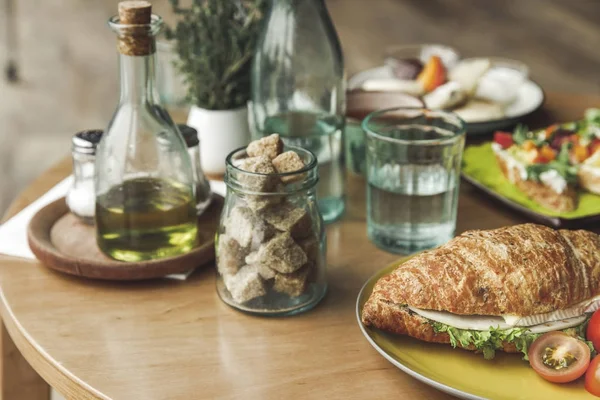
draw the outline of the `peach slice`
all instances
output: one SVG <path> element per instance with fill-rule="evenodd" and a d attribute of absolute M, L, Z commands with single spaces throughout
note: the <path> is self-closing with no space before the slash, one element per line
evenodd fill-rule
<path fill-rule="evenodd" d="M 425 65 L 423 69 L 416 79 L 418 81 L 422 84 L 426 92 L 430 92 L 439 86 L 446 82 L 446 70 L 439 56 L 433 55 Z"/>

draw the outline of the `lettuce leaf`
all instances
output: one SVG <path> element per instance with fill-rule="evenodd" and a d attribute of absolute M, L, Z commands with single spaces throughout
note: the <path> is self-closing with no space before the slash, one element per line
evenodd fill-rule
<path fill-rule="evenodd" d="M 528 129 L 528 127 L 522 124 L 518 124 L 515 128 L 513 132 L 513 140 L 518 146 L 522 145 L 525 141 L 530 140 L 534 142 L 536 146 L 540 146 L 539 145 L 544 142 L 538 138 L 537 133 Z"/>
<path fill-rule="evenodd" d="M 483 353 L 484 358 L 488 360 L 494 358 L 496 350 L 502 348 L 502 342 L 514 343 L 516 347 L 523 355 L 523 360 L 528 360 L 528 350 L 531 345 L 541 334 L 536 334 L 530 333 L 528 328 L 517 327 L 508 329 L 491 328 L 486 331 L 466 330 L 453 327 L 445 324 L 430 320 L 429 322 L 436 333 L 447 333 L 450 339 L 450 343 L 453 347 L 457 347 L 460 342 L 460 347 L 468 347 L 472 346 L 477 350 Z M 578 326 L 564 330 L 562 331 L 585 342 L 590 348 L 592 354 L 595 352 L 592 343 L 585 339 L 585 332 L 589 318 Z"/>

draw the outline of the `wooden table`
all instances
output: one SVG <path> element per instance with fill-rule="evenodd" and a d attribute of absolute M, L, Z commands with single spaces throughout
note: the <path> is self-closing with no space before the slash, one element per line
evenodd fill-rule
<path fill-rule="evenodd" d="M 0 258 L 0 306 L 5 328 L 2 335 L 3 366 L 2 371 L 2 399 L 36 400 L 48 398 L 47 382 L 70 399 L 151 399 L 243 398 L 247 399 L 312 398 L 362 398 L 447 399 L 451 397 L 411 378 L 388 363 L 371 348 L 358 329 L 355 313 L 355 303 L 359 289 L 372 274 L 398 257 L 378 249 L 366 239 L 364 181 L 353 177 L 349 182 L 349 210 L 343 220 L 328 227 L 328 258 L 329 292 L 323 302 L 313 311 L 295 317 L 276 319 L 249 316 L 233 310 L 220 301 L 215 290 L 213 265 L 200 269 L 186 282 L 161 280 L 135 283 L 110 283 L 78 279 L 52 272 L 36 262 L 7 257 Z M 458 231 L 477 228 L 487 229 L 524 222 L 521 217 L 491 201 L 467 185 L 462 184 L 459 204 Z M 534 118 L 533 123 L 578 119 L 586 107 L 600 106 L 600 97 L 561 94 L 549 96 L 546 109 Z M 39 178 L 14 203 L 8 215 L 16 213 L 69 173 L 69 163 L 65 161 Z M 27 365 L 31 365 L 43 380 Z"/>

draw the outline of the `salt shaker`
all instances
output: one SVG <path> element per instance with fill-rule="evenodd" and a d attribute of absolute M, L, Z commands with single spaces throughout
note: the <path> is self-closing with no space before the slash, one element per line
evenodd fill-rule
<path fill-rule="evenodd" d="M 74 176 L 73 184 L 66 197 L 66 202 L 72 213 L 88 224 L 94 224 L 95 208 L 95 197 L 94 180 L 96 148 L 103 134 L 103 130 L 85 130 L 75 134 L 72 139 L 73 176 Z"/>
<path fill-rule="evenodd" d="M 200 156 L 200 145 L 197 130 L 187 125 L 182 124 L 178 124 L 178 127 L 186 143 L 191 160 L 194 176 L 194 180 L 196 184 L 196 207 L 198 215 L 202 214 L 209 206 L 212 200 L 212 195 L 209 182 L 206 177 L 201 167 Z"/>

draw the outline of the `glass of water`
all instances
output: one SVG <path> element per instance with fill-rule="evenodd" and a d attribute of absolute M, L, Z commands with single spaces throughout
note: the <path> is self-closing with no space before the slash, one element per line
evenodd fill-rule
<path fill-rule="evenodd" d="M 453 237 L 455 232 L 461 161 L 465 139 L 465 123 L 453 113 L 413 108 L 393 108 L 374 112 L 364 119 L 362 126 L 367 138 L 367 202 L 368 236 L 373 243 L 387 251 L 404 254 L 434 247 L 444 243 Z"/>

